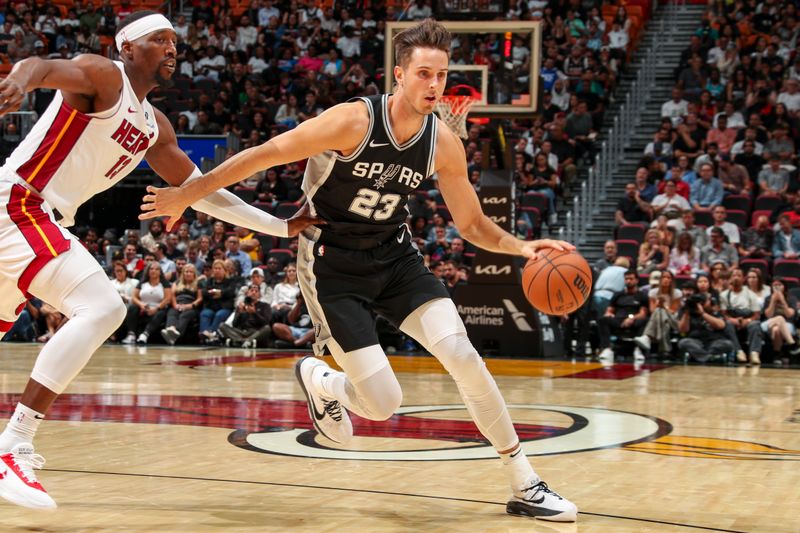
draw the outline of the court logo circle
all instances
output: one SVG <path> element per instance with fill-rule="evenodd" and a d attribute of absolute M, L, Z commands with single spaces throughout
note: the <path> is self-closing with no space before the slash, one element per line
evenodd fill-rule
<path fill-rule="evenodd" d="M 673 427 L 666 421 L 641 414 L 599 408 L 529 404 L 511 404 L 508 408 L 543 411 L 565 415 L 573 422 L 568 427 L 516 425 L 525 455 L 534 456 L 573 453 L 616 447 L 656 439 L 670 433 Z M 315 432 L 305 429 L 283 427 L 261 432 L 236 431 L 230 435 L 229 441 L 237 446 L 257 452 L 311 458 L 351 460 L 408 461 L 430 461 L 492 459 L 497 457 L 496 450 L 486 442 L 456 446 L 395 450 L 366 450 L 334 448 L 326 446 L 315 439 Z M 412 427 L 412 431 L 398 431 L 396 435 L 389 431 L 382 431 L 383 438 L 413 438 L 459 442 L 457 428 L 473 422 L 459 419 L 431 418 L 436 412 L 467 410 L 463 404 L 443 405 L 404 406 L 399 409 L 392 421 L 406 422 L 397 426 Z M 425 426 L 425 432 L 418 437 L 413 435 L 414 420 Z M 357 432 L 358 436 L 379 436 L 375 434 Z"/>

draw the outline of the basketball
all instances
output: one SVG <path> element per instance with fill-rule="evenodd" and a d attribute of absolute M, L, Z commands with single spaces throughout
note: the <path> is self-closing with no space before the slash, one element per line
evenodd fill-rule
<path fill-rule="evenodd" d="M 536 259 L 530 259 L 525 265 L 522 275 L 522 287 L 527 298 L 536 309 L 548 315 L 561 315 L 570 313 L 581 307 L 591 292 L 592 282 L 592 271 L 586 260 L 577 252 L 560 251 L 551 248 L 542 250 Z"/>

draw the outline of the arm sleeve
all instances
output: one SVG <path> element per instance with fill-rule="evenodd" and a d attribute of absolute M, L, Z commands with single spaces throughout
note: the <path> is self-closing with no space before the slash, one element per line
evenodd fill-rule
<path fill-rule="evenodd" d="M 286 221 L 271 215 L 248 204 L 227 190 L 221 189 L 205 197 L 191 206 L 195 210 L 203 212 L 213 217 L 232 224 L 248 228 L 264 233 L 281 237 L 288 237 L 288 226 Z M 194 171 L 184 183 L 184 185 L 202 176 L 202 172 L 195 166 Z"/>

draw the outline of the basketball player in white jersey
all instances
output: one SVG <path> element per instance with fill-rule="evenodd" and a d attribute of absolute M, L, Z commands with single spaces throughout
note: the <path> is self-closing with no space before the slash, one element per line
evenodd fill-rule
<path fill-rule="evenodd" d="M 539 248 L 574 249 L 569 243 L 549 240 L 522 241 L 501 229 L 483 214 L 477 197 L 468 180 L 465 151 L 459 138 L 431 114 L 446 85 L 451 34 L 435 21 L 427 20 L 397 36 L 395 43 L 397 89 L 394 94 L 356 99 L 334 107 L 262 145 L 241 152 L 201 178 L 179 188 L 150 188 L 140 218 L 167 215 L 175 222 L 188 205 L 210 193 L 269 167 L 309 158 L 303 185 L 312 213 L 325 220 L 326 226 L 307 228 L 300 237 L 298 257 L 300 284 L 315 326 L 317 356 L 327 348 L 345 372 L 336 372 L 318 358 L 308 357 L 299 361 L 295 371 L 309 403 L 309 413 L 319 433 L 343 445 L 353 436 L 347 409 L 371 420 L 387 420 L 402 403 L 402 391 L 376 338 L 373 311 L 387 318 L 432 353 L 453 376 L 474 422 L 502 457 L 514 493 L 507 504 L 507 513 L 557 521 L 575 521 L 578 507 L 549 489 L 534 471 L 523 452 L 501 394 L 471 342 L 458 313 L 442 284 L 426 269 L 404 223 L 406 198 L 429 176 L 437 172 L 439 187 L 461 235 L 476 245 L 493 252 L 535 257 Z"/>
<path fill-rule="evenodd" d="M 70 318 L 40 352 L 23 395 L 0 439 L 0 496 L 16 504 L 34 508 L 56 508 L 56 504 L 39 483 L 33 470 L 42 467 L 44 459 L 33 451 L 32 439 L 51 404 L 86 364 L 93 352 L 120 326 L 126 308 L 99 265 L 65 227 L 73 224 L 76 209 L 92 196 L 114 185 L 146 158 L 151 167 L 169 183 L 177 185 L 202 173 L 177 146 L 175 134 L 166 117 L 145 99 L 150 89 L 167 84 L 175 70 L 176 35 L 169 21 L 161 14 L 145 11 L 132 14 L 121 23 L 116 39 L 120 62 L 87 53 L 72 60 L 27 59 L 16 64 L 8 77 L 0 83 L 0 115 L 18 109 L 26 93 L 40 87 L 58 90 L 53 102 L 0 170 L 0 332 L 9 330 L 30 294 L 46 302 Z M 212 194 L 195 205 L 200 210 L 225 220 L 279 236 L 295 234 L 317 219 L 303 215 L 288 221 L 275 219 L 226 192 Z"/>

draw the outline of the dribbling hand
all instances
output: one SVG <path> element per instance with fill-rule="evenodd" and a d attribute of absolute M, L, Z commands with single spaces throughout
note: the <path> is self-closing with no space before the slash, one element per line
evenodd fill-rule
<path fill-rule="evenodd" d="M 288 237 L 294 237 L 310 226 L 315 225 L 323 225 L 327 223 L 322 219 L 310 215 L 310 209 L 308 204 L 306 201 L 301 207 L 291 218 L 287 219 L 288 233 Z"/>
<path fill-rule="evenodd" d="M 548 239 L 541 239 L 539 240 L 523 242 L 519 254 L 529 259 L 536 259 L 538 256 L 537 252 L 541 249 L 546 248 L 550 248 L 561 251 L 575 251 L 575 246 L 565 241 Z"/>

